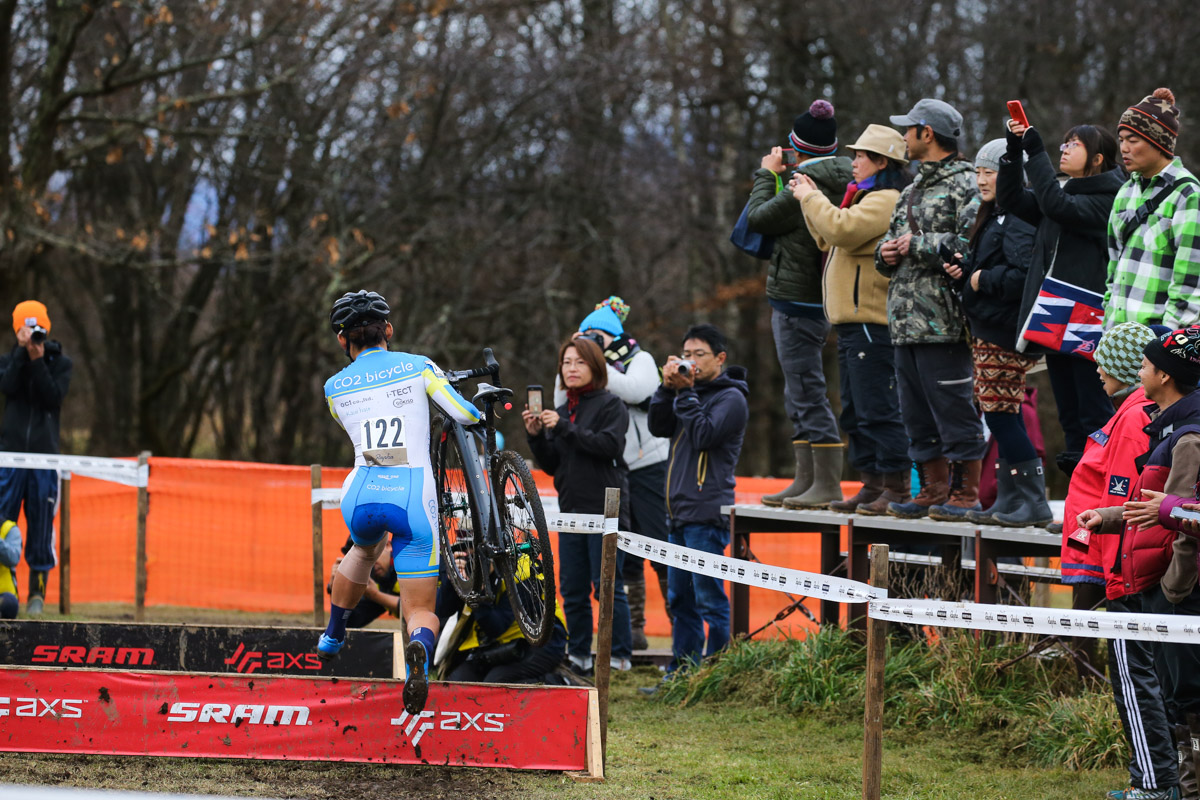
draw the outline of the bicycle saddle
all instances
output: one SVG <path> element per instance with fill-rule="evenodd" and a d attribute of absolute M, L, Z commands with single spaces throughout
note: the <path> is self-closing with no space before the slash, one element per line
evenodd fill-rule
<path fill-rule="evenodd" d="M 513 390 L 506 388 L 493 386 L 487 383 L 480 382 L 477 391 L 473 398 L 473 402 L 496 402 L 504 397 L 509 397 L 513 395 Z"/>

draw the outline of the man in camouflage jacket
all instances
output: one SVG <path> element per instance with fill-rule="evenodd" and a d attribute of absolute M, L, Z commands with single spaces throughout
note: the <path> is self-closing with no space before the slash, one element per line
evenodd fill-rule
<path fill-rule="evenodd" d="M 965 253 L 980 202 L 971 165 L 957 157 L 962 116 L 946 102 L 923 99 L 906 115 L 890 117 L 891 123 L 903 129 L 910 158 L 921 162 L 915 181 L 901 193 L 889 230 L 876 247 L 876 268 L 890 279 L 888 299 L 889 332 L 895 347 L 897 381 L 903 421 L 910 440 L 909 455 L 918 466 L 921 490 L 911 502 L 890 503 L 888 513 L 905 518 L 930 517 L 964 521 L 967 510 L 978 509 L 978 487 L 982 458 L 986 449 L 982 426 L 973 404 L 973 367 L 962 314 L 943 267 L 942 244 L 955 253 Z"/>

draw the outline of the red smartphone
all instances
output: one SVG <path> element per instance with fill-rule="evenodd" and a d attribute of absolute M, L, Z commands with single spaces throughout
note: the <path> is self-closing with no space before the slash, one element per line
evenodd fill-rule
<path fill-rule="evenodd" d="M 1015 121 L 1026 127 L 1030 127 L 1021 102 L 1018 100 L 1012 100 L 1007 102 L 1007 107 L 1011 117 Z"/>
<path fill-rule="evenodd" d="M 793 149 L 786 148 L 782 150 L 782 164 L 789 167 L 798 165 L 797 151 Z"/>

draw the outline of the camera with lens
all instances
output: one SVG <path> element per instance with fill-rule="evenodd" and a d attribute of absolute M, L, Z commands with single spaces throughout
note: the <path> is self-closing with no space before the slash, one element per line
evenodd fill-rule
<path fill-rule="evenodd" d="M 578 338 L 590 340 L 599 346 L 602 352 L 605 348 L 605 343 L 603 337 L 598 332 L 589 331 L 589 332 L 580 334 Z"/>
<path fill-rule="evenodd" d="M 48 333 L 46 329 L 39 325 L 34 325 L 31 330 L 30 339 L 31 343 L 38 345 L 43 344 L 47 341 Z"/>
<path fill-rule="evenodd" d="M 693 373 L 695 365 L 694 361 L 688 360 L 678 360 L 677 365 L 678 373 L 682 376 L 687 377 Z"/>

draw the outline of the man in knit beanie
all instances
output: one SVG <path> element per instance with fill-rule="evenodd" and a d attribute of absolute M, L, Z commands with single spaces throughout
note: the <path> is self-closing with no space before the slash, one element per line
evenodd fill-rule
<path fill-rule="evenodd" d="M 1108 611 L 1186 615 L 1200 614 L 1200 593 L 1195 590 L 1195 549 L 1192 545 L 1187 584 L 1164 580 L 1176 554 L 1176 537 L 1188 538 L 1163 525 L 1157 512 L 1164 495 L 1193 498 L 1196 493 L 1196 478 L 1200 471 L 1200 362 L 1200 326 L 1166 332 L 1145 344 L 1140 375 L 1151 421 L 1143 430 L 1149 436 L 1148 449 L 1134 462 L 1138 472 L 1127 502 L 1119 504 L 1117 497 L 1102 507 L 1079 513 L 1076 537 L 1087 542 L 1117 540 L 1116 551 L 1108 563 L 1120 566 L 1106 572 Z M 1200 716 L 1200 646 L 1115 640 L 1110 643 L 1110 664 L 1115 698 L 1135 755 L 1131 767 L 1132 787 L 1118 797 L 1179 799 L 1181 787 L 1186 797 L 1196 793 L 1194 764 L 1179 758 L 1172 735 L 1190 740 L 1187 724 Z"/>
<path fill-rule="evenodd" d="M 1160 323 L 1172 328 L 1180 328 L 1200 322 L 1200 183 L 1174 154 L 1179 128 L 1180 113 L 1171 90 L 1161 87 L 1122 113 L 1118 127 L 1121 155 L 1130 177 L 1117 195 L 1108 221 L 1108 288 L 1104 300 L 1105 329 L 1109 329 L 1124 322 Z"/>
<path fill-rule="evenodd" d="M 750 230 L 776 238 L 768 268 L 766 292 L 771 311 L 773 337 L 784 378 L 784 406 L 792 424 L 791 440 L 795 464 L 794 481 L 781 492 L 762 497 L 764 504 L 794 508 L 815 508 L 843 499 L 840 487 L 843 454 L 841 438 L 827 393 L 821 353 L 831 328 L 823 307 L 822 276 L 824 257 L 806 226 L 800 201 L 795 198 L 787 184 L 793 174 L 806 174 L 832 203 L 838 205 L 852 176 L 850 159 L 834 155 L 838 146 L 836 117 L 831 103 L 818 99 L 794 121 L 785 148 L 776 147 L 763 157 L 755 178 L 747 210 Z M 784 165 L 785 150 L 796 165 Z"/>

